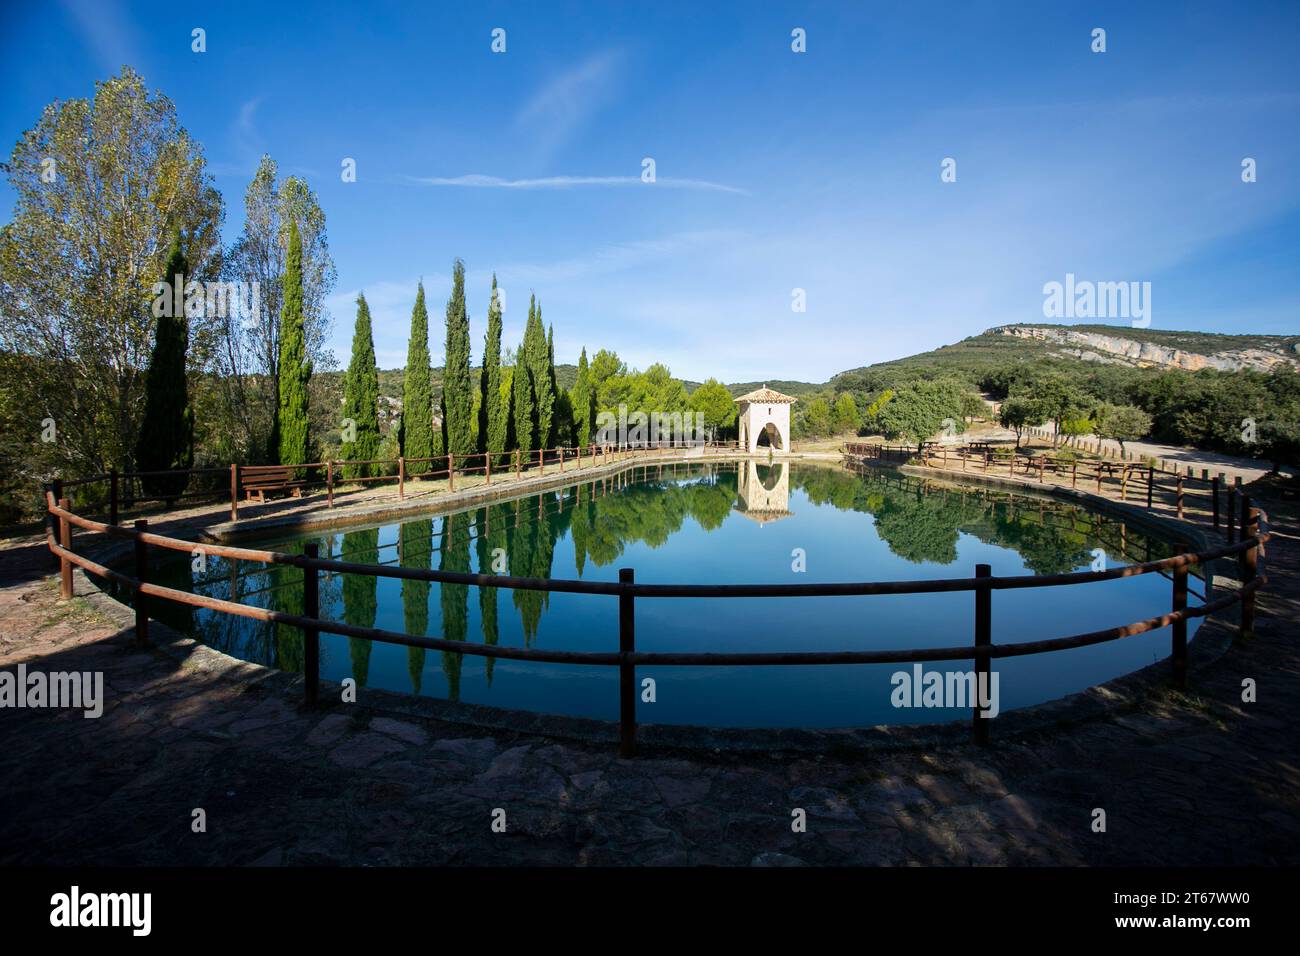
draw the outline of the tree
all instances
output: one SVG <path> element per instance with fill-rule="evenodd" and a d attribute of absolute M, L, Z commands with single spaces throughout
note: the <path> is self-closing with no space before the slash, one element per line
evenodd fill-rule
<path fill-rule="evenodd" d="M 483 365 L 480 380 L 479 429 L 479 452 L 501 452 L 507 449 L 507 410 L 501 396 L 502 373 L 501 360 L 502 316 L 496 278 L 494 273 L 485 337 Z"/>
<path fill-rule="evenodd" d="M 244 229 L 223 259 L 222 277 L 244 283 L 257 293 L 248 304 L 255 307 L 251 315 L 230 311 L 218 318 L 218 327 L 207 349 L 222 398 L 220 451 L 230 456 L 260 455 L 275 424 L 282 331 L 280 319 L 284 298 L 288 235 L 291 222 L 298 228 L 302 245 L 302 316 L 306 355 L 317 369 L 334 369 L 335 360 L 327 345 L 333 324 L 325 303 L 336 282 L 336 269 L 329 250 L 325 216 L 317 198 L 303 179 L 292 175 L 280 181 L 276 162 L 264 154 L 244 194 Z"/>
<path fill-rule="evenodd" d="M 836 401 L 833 409 L 832 420 L 833 431 L 837 433 L 850 432 L 856 434 L 862 424 L 853 395 L 847 392 L 840 395 Z"/>
<path fill-rule="evenodd" d="M 529 366 L 525 358 L 528 333 L 526 326 L 525 341 L 516 352 L 516 359 L 511 377 L 512 397 L 511 403 L 514 434 L 512 445 L 526 457 L 536 446 L 536 427 L 534 393 Z"/>
<path fill-rule="evenodd" d="M 1044 412 L 1045 419 L 1053 422 L 1056 434 L 1061 434 L 1063 421 L 1088 403 L 1076 385 L 1059 374 L 1053 372 L 1041 375 L 1032 379 L 1020 389 L 1013 389 L 1012 395 L 1023 395 L 1037 401 Z"/>
<path fill-rule="evenodd" d="M 378 457 L 380 438 L 378 418 L 379 386 L 370 313 L 363 294 L 359 294 L 351 357 L 344 384 L 343 428 L 342 454 L 345 460 L 368 461 Z M 365 477 L 373 473 L 371 466 L 357 465 L 344 465 L 344 476 L 350 478 Z"/>
<path fill-rule="evenodd" d="M 872 430 L 880 429 L 879 413 L 894 397 L 896 393 L 893 389 L 886 389 L 870 403 L 863 414 L 863 427 Z"/>
<path fill-rule="evenodd" d="M 717 440 L 718 434 L 734 428 L 738 414 L 738 408 L 729 390 L 714 378 L 710 378 L 690 394 L 689 405 L 692 411 L 703 414 L 704 424 L 709 433 L 711 440 Z"/>
<path fill-rule="evenodd" d="M 140 75 L 125 67 L 120 75 L 97 84 L 92 100 L 74 98 L 49 104 L 32 128 L 22 134 L 4 168 L 12 194 L 12 218 L 0 231 L 0 353 L 23 357 L 5 364 L 1 389 L 34 425 L 17 466 L 35 479 L 59 468 L 86 474 L 133 467 L 144 407 L 145 372 L 154 341 L 154 319 L 148 306 L 154 281 L 163 271 L 173 234 L 185 235 L 189 271 L 197 281 L 216 276 L 223 203 L 209 176 L 201 148 L 179 124 L 172 102 L 157 92 L 150 96 Z M 40 442 L 41 420 L 49 418 L 57 429 L 57 441 Z M 190 337 L 204 337 L 207 317 L 199 315 Z"/>
<path fill-rule="evenodd" d="M 429 458 L 433 457 L 432 394 L 428 337 L 428 318 L 422 281 L 417 286 L 417 295 L 412 315 L 407 363 L 403 383 L 403 402 L 399 441 L 402 456 L 406 458 Z M 431 463 L 417 463 L 406 467 L 411 474 L 421 474 L 429 470 Z"/>
<path fill-rule="evenodd" d="M 531 447 L 544 448 L 548 446 L 553 418 L 554 398 L 550 384 L 549 351 L 545 331 L 541 322 L 540 307 L 532 296 L 525 332 L 524 343 L 518 361 L 528 369 L 527 384 L 531 391 L 530 399 L 532 408 L 531 425 Z M 521 432 L 521 449 L 523 444 Z M 517 424 L 522 425 L 522 419 Z"/>
<path fill-rule="evenodd" d="M 1152 417 L 1137 407 L 1125 405 L 1118 406 L 1106 403 L 1098 408 L 1095 418 L 1096 432 L 1099 438 L 1117 441 L 1120 446 L 1121 456 L 1125 456 L 1125 441 L 1137 441 L 1149 434 L 1152 426 Z"/>
<path fill-rule="evenodd" d="M 987 403 L 978 393 L 967 391 L 962 393 L 961 400 L 963 417 L 968 423 L 982 418 L 988 414 L 989 408 Z"/>
<path fill-rule="evenodd" d="M 1011 397 L 1002 402 L 999 414 L 999 421 L 1002 427 L 1014 430 L 1016 437 L 1016 448 L 1019 449 L 1024 429 L 1041 426 L 1049 415 L 1040 401 L 1025 397 Z"/>
<path fill-rule="evenodd" d="M 808 437 L 821 437 L 831 434 L 833 427 L 833 419 L 830 405 L 825 398 L 819 397 L 809 402 L 804 412 L 802 433 Z"/>
<path fill-rule="evenodd" d="M 280 324 L 282 328 L 278 386 L 278 412 L 273 431 L 279 464 L 300 464 L 309 461 L 309 444 L 308 387 L 312 371 L 312 364 L 306 353 L 306 336 L 303 322 L 302 251 L 300 234 L 295 222 L 291 221 Z"/>
<path fill-rule="evenodd" d="M 596 394 L 593 385 L 585 346 L 581 351 L 575 385 L 569 396 L 573 410 L 575 440 L 579 447 L 589 446 L 595 432 L 596 410 Z"/>
<path fill-rule="evenodd" d="M 961 420 L 961 387 L 959 383 L 944 379 L 916 381 L 900 388 L 892 400 L 880 408 L 878 418 L 887 438 L 905 437 L 916 443 L 919 452 L 925 441 L 950 425 L 955 432 Z"/>
<path fill-rule="evenodd" d="M 466 307 L 464 285 L 465 270 L 463 261 L 456 259 L 453 268 L 453 289 L 446 308 L 446 348 L 443 382 L 443 432 L 446 452 L 464 459 L 475 450 L 472 421 L 473 401 L 470 365 L 470 347 L 469 322 Z"/>
<path fill-rule="evenodd" d="M 544 425 L 539 411 L 539 432 L 545 428 L 550 437 L 543 445 L 559 446 L 567 443 L 559 432 L 561 423 L 569 423 L 572 419 L 571 408 L 561 409 L 561 401 L 565 398 L 557 385 L 555 369 L 553 335 L 553 326 L 547 329 L 546 346 L 546 360 L 545 393 L 549 397 L 550 407 L 546 410 L 546 420 Z M 540 325 L 540 304 L 537 317 Z"/>
<path fill-rule="evenodd" d="M 175 234 L 161 282 L 173 293 L 164 295 L 158 313 L 154 347 L 146 374 L 145 410 L 135 459 L 140 470 L 150 472 L 192 468 L 194 459 L 194 415 L 189 401 L 186 368 L 188 345 L 188 322 L 184 303 L 173 291 L 184 288 L 187 281 L 188 265 L 182 250 L 180 234 Z M 188 482 L 188 475 L 180 476 L 151 476 L 140 479 L 145 491 L 152 495 L 172 498 L 182 493 Z"/>

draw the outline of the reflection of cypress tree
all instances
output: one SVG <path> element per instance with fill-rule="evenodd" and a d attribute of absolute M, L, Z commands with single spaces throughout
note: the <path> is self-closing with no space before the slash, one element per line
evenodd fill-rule
<path fill-rule="evenodd" d="M 503 513 L 499 517 L 491 514 L 491 505 L 476 512 L 476 537 L 477 565 L 479 573 L 491 573 L 492 549 L 502 546 L 498 542 L 502 535 L 500 529 L 506 519 Z M 479 587 L 479 595 L 481 626 L 485 645 L 494 646 L 499 642 L 497 595 L 498 588 L 488 587 Z M 495 658 L 487 657 L 485 661 L 487 684 L 491 686 Z M 498 518 L 496 525 L 490 520 L 492 516 Z"/>
<path fill-rule="evenodd" d="M 512 525 L 509 532 L 511 569 L 512 574 L 529 577 L 550 578 L 555 546 L 563 526 L 571 519 L 571 510 L 562 516 L 558 514 L 554 494 L 547 493 L 524 501 L 524 512 L 537 516 L 540 503 L 543 514 L 542 519 L 522 520 L 517 528 Z M 511 598 L 520 613 L 526 646 L 535 638 L 542 615 L 549 603 L 547 592 L 514 590 Z"/>
<path fill-rule="evenodd" d="M 301 614 L 303 610 L 303 594 L 302 573 L 285 565 L 271 564 L 267 576 L 270 588 L 267 605 L 269 609 L 292 614 Z M 304 645 L 302 631 L 296 627 L 277 623 L 271 625 L 274 641 L 274 666 L 286 671 L 302 672 L 304 663 Z"/>
<path fill-rule="evenodd" d="M 401 565 L 408 568 L 431 569 L 432 519 L 406 522 L 400 526 L 399 536 Z M 423 636 L 428 634 L 428 604 L 431 587 L 430 581 L 403 580 L 401 586 L 404 627 L 405 632 L 412 635 Z M 425 648 L 410 646 L 408 650 L 408 669 L 414 693 L 420 694 L 426 652 Z"/>
<path fill-rule="evenodd" d="M 463 513 L 444 516 L 440 546 L 440 570 L 467 573 L 470 569 L 470 554 L 468 528 L 469 516 Z M 440 600 L 444 639 L 462 641 L 467 640 L 467 615 L 468 585 L 440 583 Z M 442 667 L 447 678 L 449 700 L 459 700 L 463 655 L 444 651 L 442 655 Z"/>
<path fill-rule="evenodd" d="M 570 527 L 577 575 L 581 577 L 584 573 L 591 536 L 594 507 L 590 489 L 587 489 L 580 504 L 576 504 L 572 512 Z"/>
<path fill-rule="evenodd" d="M 374 628 L 377 608 L 377 579 L 370 575 L 349 575 L 344 576 L 342 590 L 344 622 L 356 626 Z M 378 563 L 378 528 L 348 532 L 343 535 L 343 551 L 351 562 L 371 564 Z M 372 645 L 370 640 L 349 637 L 349 649 L 353 675 L 359 687 L 366 686 Z"/>

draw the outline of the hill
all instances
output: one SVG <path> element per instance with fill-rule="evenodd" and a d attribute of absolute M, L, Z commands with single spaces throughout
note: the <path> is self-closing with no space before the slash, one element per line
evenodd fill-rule
<path fill-rule="evenodd" d="M 1019 363 L 1067 361 L 1073 364 L 1084 362 L 1140 369 L 1164 369 L 1237 371 L 1247 369 L 1266 372 L 1287 364 L 1300 368 L 1300 336 L 1238 335 L 1128 328 L 1124 326 L 1019 324 L 993 328 L 957 343 L 896 360 L 844 371 L 834 376 L 829 384 L 835 390 L 857 389 L 866 381 L 950 372 L 975 381 L 996 368 Z"/>

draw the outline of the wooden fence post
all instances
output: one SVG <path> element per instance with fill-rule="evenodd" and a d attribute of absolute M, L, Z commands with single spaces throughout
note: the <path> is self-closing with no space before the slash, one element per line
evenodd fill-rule
<path fill-rule="evenodd" d="M 1237 507 L 1237 501 L 1238 491 L 1236 487 L 1231 487 L 1225 496 L 1226 514 L 1226 539 L 1228 544 L 1235 543 L 1235 527 Z"/>
<path fill-rule="evenodd" d="M 1184 618 L 1174 622 L 1172 626 L 1172 641 L 1171 656 L 1175 686 L 1181 688 L 1186 688 L 1187 654 L 1187 622 Z M 1187 608 L 1188 577 L 1187 565 L 1183 564 L 1173 568 L 1172 609 L 1175 613 L 1183 611 Z"/>
<path fill-rule="evenodd" d="M 991 589 L 987 584 L 980 586 L 978 582 L 991 576 L 991 565 L 977 563 L 975 574 L 977 581 L 975 593 L 974 643 L 976 647 L 989 646 L 991 642 Z M 981 658 L 977 655 L 974 659 L 975 687 L 975 696 L 972 713 L 974 743 L 987 746 L 989 740 L 989 718 L 981 716 L 981 686 L 991 695 L 991 657 Z"/>
<path fill-rule="evenodd" d="M 404 456 L 399 456 L 398 460 L 399 470 L 399 500 L 404 500 L 405 470 L 405 461 Z"/>
<path fill-rule="evenodd" d="M 334 505 L 334 465 L 333 460 L 326 461 L 327 473 L 327 484 L 328 506 L 331 509 Z"/>
<path fill-rule="evenodd" d="M 60 557 L 61 581 L 61 598 L 70 599 L 73 594 L 73 563 L 65 557 Z M 71 522 L 64 520 L 60 526 L 59 544 L 67 551 L 71 551 Z M 65 511 L 70 510 L 70 504 L 68 498 L 61 498 L 58 503 L 59 507 Z"/>
<path fill-rule="evenodd" d="M 231 463 L 231 500 L 230 517 L 232 522 L 238 521 L 238 499 L 239 477 L 239 467 L 237 463 Z"/>
<path fill-rule="evenodd" d="M 448 491 L 454 491 L 454 472 L 455 468 L 454 459 L 454 454 L 449 452 L 447 457 L 448 463 Z"/>
<path fill-rule="evenodd" d="M 1147 485 L 1147 508 L 1149 511 L 1152 507 L 1153 501 L 1154 475 L 1154 465 L 1148 466 Z"/>
<path fill-rule="evenodd" d="M 491 463 L 492 453 L 488 452 L 484 452 L 485 464 L 485 484 L 490 485 L 491 481 Z"/>
<path fill-rule="evenodd" d="M 1177 479 L 1176 493 L 1177 517 L 1180 520 L 1184 518 L 1184 492 L 1183 477 L 1180 473 Z"/>
<path fill-rule="evenodd" d="M 538 448 L 538 453 L 539 475 L 544 475 L 544 449 Z"/>
<path fill-rule="evenodd" d="M 1212 520 L 1214 530 L 1219 530 L 1220 526 L 1220 510 L 1219 495 L 1220 483 L 1218 477 L 1213 477 L 1211 481 L 1212 511 Z"/>
<path fill-rule="evenodd" d="M 116 526 L 119 520 L 119 475 L 117 469 L 115 468 L 110 470 L 110 524 Z"/>
<path fill-rule="evenodd" d="M 147 532 L 148 521 L 144 519 L 139 519 L 134 522 L 136 536 L 134 543 L 135 571 L 136 580 L 141 584 L 148 583 L 148 556 L 147 545 L 141 536 Z M 148 627 L 149 621 L 147 603 L 147 596 L 138 588 L 134 596 L 135 622 L 136 641 L 141 645 L 148 644 Z"/>
<path fill-rule="evenodd" d="M 635 667 L 629 663 L 619 664 L 620 674 L 620 757 L 633 757 L 636 752 L 636 700 Z M 619 595 L 619 641 L 620 653 L 625 655 L 635 652 L 635 599 L 633 594 L 624 593 Z M 625 585 L 634 584 L 634 570 L 630 568 L 619 569 L 619 583 Z"/>
<path fill-rule="evenodd" d="M 304 637 L 304 664 L 305 698 L 307 706 L 312 707 L 317 706 L 319 693 L 319 629 L 314 627 L 305 627 L 303 631 Z M 316 567 L 304 567 L 304 616 L 314 620 L 319 619 L 319 573 Z M 312 561 L 319 559 L 319 544 L 315 542 L 305 544 L 305 556 Z"/>
<path fill-rule="evenodd" d="M 564 448 L 560 446 L 559 451 L 559 470 L 562 474 L 564 470 Z"/>
<path fill-rule="evenodd" d="M 1258 574 L 1260 543 L 1256 542 L 1242 556 L 1242 586 L 1249 584 Z M 1243 636 L 1253 634 L 1255 611 L 1255 591 L 1244 593 L 1242 599 L 1240 632 Z M 1243 537 L 1258 535 L 1260 530 L 1259 525 L 1259 509 L 1249 506 L 1243 518 Z"/>
<path fill-rule="evenodd" d="M 514 452 L 514 465 L 516 476 L 516 480 L 519 480 L 521 476 L 521 459 L 520 450 L 516 449 Z"/>
<path fill-rule="evenodd" d="M 45 486 L 47 494 L 47 501 L 51 499 L 53 504 L 57 504 L 62 497 L 62 483 L 59 479 L 55 479 Z M 60 532 L 61 521 L 58 517 L 47 511 L 47 519 L 49 523 L 50 533 L 55 543 L 61 541 Z M 49 559 L 53 568 L 61 568 L 60 558 L 52 552 Z"/>

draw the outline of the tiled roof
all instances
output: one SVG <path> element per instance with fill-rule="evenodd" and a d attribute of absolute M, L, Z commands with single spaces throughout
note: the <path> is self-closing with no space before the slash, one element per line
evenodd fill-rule
<path fill-rule="evenodd" d="M 745 402 L 760 404 L 795 403 L 798 399 L 771 389 L 765 386 L 733 400 L 738 403 Z"/>

